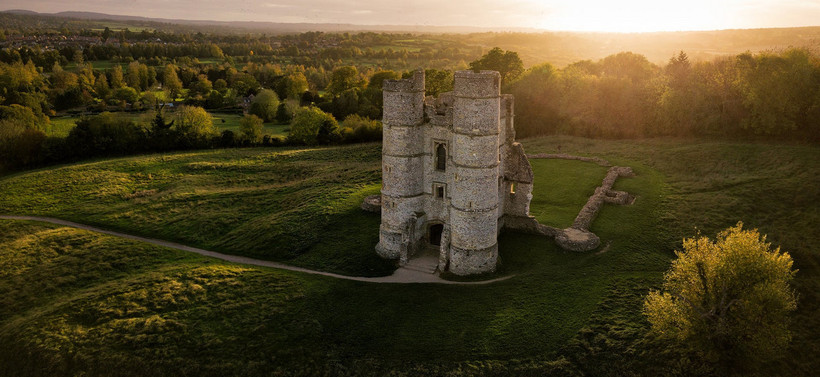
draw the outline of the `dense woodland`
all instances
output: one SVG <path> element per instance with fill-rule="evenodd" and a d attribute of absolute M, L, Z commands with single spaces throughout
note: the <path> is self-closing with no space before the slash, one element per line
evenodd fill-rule
<path fill-rule="evenodd" d="M 428 96 L 451 90 L 454 70 L 475 68 L 500 70 L 504 76 L 503 91 L 515 95 L 518 137 L 563 134 L 610 138 L 628 138 L 670 136 L 820 141 L 820 54 L 809 46 L 694 60 L 684 50 L 674 54 L 663 64 L 654 64 L 642 54 L 621 51 L 598 60 L 580 60 L 560 68 L 546 61 L 526 68 L 518 52 L 467 43 L 487 35 L 437 36 L 390 33 L 334 33 L 312 32 L 284 35 L 197 32 L 169 28 L 115 29 L 85 21 L 64 21 L 59 25 L 43 17 L 38 29 L 10 21 L 0 35 L 0 103 L 0 165 L 4 169 L 16 169 L 88 157 L 177 149 L 292 144 L 323 144 L 380 140 L 382 101 L 381 82 L 408 75 L 415 66 L 426 67 Z M 241 120 L 241 132 L 217 129 L 210 118 L 213 113 L 248 114 Z M 82 116 L 65 138 L 48 133 L 52 116 Z M 262 124 L 290 124 L 288 138 L 263 134 Z M 16 20 L 27 17 L 2 14 L 3 19 Z"/>

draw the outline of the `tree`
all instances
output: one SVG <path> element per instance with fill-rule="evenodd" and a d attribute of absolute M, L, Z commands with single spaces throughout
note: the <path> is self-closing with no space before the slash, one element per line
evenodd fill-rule
<path fill-rule="evenodd" d="M 335 97 L 347 90 L 359 87 L 363 87 L 364 82 L 360 79 L 358 70 L 353 66 L 344 66 L 335 69 L 332 73 L 330 81 L 326 89 L 329 93 Z"/>
<path fill-rule="evenodd" d="M 255 96 L 251 103 L 248 111 L 249 113 L 257 116 L 266 122 L 270 122 L 276 119 L 276 116 L 280 101 L 278 97 L 274 91 L 267 89 L 263 89 Z"/>
<path fill-rule="evenodd" d="M 384 80 L 393 80 L 400 79 L 401 75 L 396 72 L 392 71 L 380 71 L 373 74 L 370 79 L 367 88 L 369 89 L 371 88 L 381 90 Z"/>
<path fill-rule="evenodd" d="M 604 76 L 628 79 L 633 83 L 637 83 L 649 80 L 653 75 L 653 71 L 657 68 L 642 55 L 629 52 L 621 52 L 619 53 L 605 57 L 601 62 L 600 66 Z"/>
<path fill-rule="evenodd" d="M 113 97 L 118 100 L 133 104 L 135 102 L 139 99 L 139 94 L 134 88 L 130 87 L 123 87 L 116 90 Z"/>
<path fill-rule="evenodd" d="M 338 123 L 332 115 L 324 112 L 316 107 L 302 107 L 295 115 L 292 122 L 288 139 L 298 144 L 314 145 L 319 144 L 327 144 L 340 140 L 340 133 Z"/>
<path fill-rule="evenodd" d="M 175 66 L 171 64 L 167 64 L 165 68 L 163 75 L 163 84 L 164 88 L 170 92 L 172 101 L 178 97 L 182 90 L 182 84 L 177 74 L 177 70 Z"/>
<path fill-rule="evenodd" d="M 445 70 L 427 69 L 425 71 L 425 94 L 431 96 L 437 96 L 442 93 L 452 91 L 454 83 L 454 77 L 453 72 Z"/>
<path fill-rule="evenodd" d="M 177 110 L 174 122 L 174 129 L 179 133 L 181 146 L 190 147 L 204 146 L 209 138 L 217 134 L 211 116 L 207 111 L 200 107 L 192 106 L 182 106 Z"/>
<path fill-rule="evenodd" d="M 784 350 L 790 340 L 786 315 L 796 309 L 796 297 L 789 285 L 796 272 L 792 267 L 793 262 L 789 254 L 773 248 L 757 230 L 742 230 L 742 222 L 719 233 L 715 242 L 706 237 L 683 240 L 683 252 L 676 251 L 677 259 L 664 277 L 663 290 L 650 292 L 644 303 L 644 309 L 654 332 L 662 337 L 673 339 L 729 371 L 735 371 L 771 358 Z"/>
<path fill-rule="evenodd" d="M 240 130 L 245 140 L 246 140 L 252 144 L 256 144 L 260 142 L 262 138 L 263 126 L 263 120 L 255 115 L 250 114 L 246 114 L 240 121 Z"/>
<path fill-rule="evenodd" d="M 495 47 L 486 54 L 477 60 L 470 63 L 469 68 L 473 70 L 493 70 L 499 72 L 503 83 L 511 81 L 518 77 L 524 70 L 522 61 L 519 57 L 517 52 L 511 51 L 505 51 L 498 47 Z"/>
<path fill-rule="evenodd" d="M 305 76 L 302 72 L 295 72 L 282 78 L 277 85 L 277 94 L 283 99 L 298 99 L 309 87 L 308 82 Z"/>
<path fill-rule="evenodd" d="M 109 84 L 112 89 L 117 89 L 124 86 L 124 80 L 122 67 L 119 65 L 115 65 L 110 72 L 110 77 Z"/>
<path fill-rule="evenodd" d="M 345 142 L 357 142 L 378 141 L 382 140 L 382 125 L 380 121 L 371 119 L 355 114 L 353 114 L 344 119 L 341 126 L 342 128 L 342 134 L 345 135 Z"/>

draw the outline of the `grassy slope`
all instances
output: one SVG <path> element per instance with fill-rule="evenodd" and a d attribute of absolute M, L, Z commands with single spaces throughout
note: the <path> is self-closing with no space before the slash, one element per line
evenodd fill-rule
<path fill-rule="evenodd" d="M 500 240 L 504 272 L 518 275 L 500 284 L 476 287 L 451 287 L 420 285 L 377 285 L 342 281 L 265 269 L 238 267 L 163 250 L 160 257 L 153 248 L 73 230 L 15 222 L 0 222 L 0 257 L 12 271 L 38 265 L 13 256 L 25 251 L 37 258 L 56 253 L 70 258 L 49 263 L 56 268 L 33 275 L 45 285 L 63 287 L 37 297 L 26 278 L 0 278 L 0 292 L 23 291 L 7 301 L 16 308 L 10 321 L 0 314 L 0 343 L 34 351 L 26 371 L 42 365 L 59 365 L 67 370 L 105 368 L 107 362 L 163 369 L 174 373 L 237 374 L 280 367 L 305 368 L 343 364 L 347 371 L 380 375 L 380 368 L 395 367 L 418 374 L 473 373 L 469 359 L 499 373 L 521 374 L 527 370 L 560 373 L 569 369 L 595 375 L 615 374 L 624 369 L 645 368 L 647 347 L 639 340 L 646 326 L 639 313 L 641 295 L 658 283 L 681 236 L 693 235 L 695 225 L 709 235 L 741 219 L 769 234 L 770 239 L 792 253 L 801 271 L 797 284 L 802 297 L 791 359 L 771 369 L 791 376 L 817 369 L 817 255 L 807 245 L 818 243 L 813 228 L 818 222 L 818 150 L 810 147 L 674 142 L 610 142 L 563 138 L 525 140 L 528 152 L 565 151 L 598 155 L 635 168 L 639 176 L 618 181 L 616 188 L 639 195 L 633 207 L 605 206 L 592 228 L 610 247 L 606 253 L 577 255 L 563 252 L 543 238 L 507 233 Z M 47 214 L 127 228 L 134 226 L 166 239 L 181 236 L 216 241 L 209 223 L 228 216 L 229 223 L 240 223 L 259 245 L 260 229 L 277 229 L 281 223 L 252 220 L 272 209 L 277 197 L 311 195 L 316 186 L 292 183 L 314 178 L 330 206 L 353 216 L 357 195 L 364 195 L 377 177 L 378 146 L 306 151 L 270 150 L 218 151 L 120 159 L 19 175 L 0 181 L 0 211 Z M 568 182 L 601 183 L 598 166 L 569 161 L 537 161 L 533 163 L 537 180 L 532 212 L 545 221 L 565 223 L 575 217 L 570 211 L 548 210 L 551 196 Z M 372 234 L 378 226 L 377 217 L 364 217 L 347 229 L 344 215 L 304 221 L 335 224 L 346 245 L 362 242 L 364 253 L 372 254 Z M 316 252 L 317 245 L 292 261 L 296 263 L 340 263 L 331 253 L 338 241 L 320 243 L 330 250 Z M 63 268 L 69 261 L 82 261 L 84 268 L 105 277 L 76 282 Z M 88 249 L 82 242 L 102 244 L 105 258 L 71 254 Z M 359 183 L 359 172 L 371 172 L 355 195 L 336 195 Z M 569 192 L 555 203 L 570 207 L 584 198 Z M 131 199 L 125 197 L 154 186 L 157 193 Z M 276 174 L 292 174 L 285 184 L 274 184 Z M 14 353 L 1 353 L 0 360 L 9 363 Z M 340 154 L 351 160 L 339 165 Z M 118 262 L 127 256 L 140 261 Z M 157 213 L 149 217 L 147 206 Z"/>
<path fill-rule="evenodd" d="M 54 216 L 227 252 L 283 261 L 298 265 L 354 275 L 385 275 L 392 271 L 392 266 L 376 256 L 372 249 L 378 238 L 378 232 L 362 234 L 355 231 L 363 226 L 378 227 L 378 216 L 369 216 L 357 208 L 364 196 L 378 192 L 378 183 L 380 147 L 374 145 L 326 149 L 245 149 L 179 153 L 128 158 L 74 165 L 21 175 L 0 181 L 0 190 L 9 195 L 0 196 L 0 212 Z"/>

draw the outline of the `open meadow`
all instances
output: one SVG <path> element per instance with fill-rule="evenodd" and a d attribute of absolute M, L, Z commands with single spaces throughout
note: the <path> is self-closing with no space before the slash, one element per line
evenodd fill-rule
<path fill-rule="evenodd" d="M 208 376 L 274 374 L 295 375 L 656 375 L 680 372 L 698 373 L 699 366 L 664 357 L 656 340 L 646 336 L 648 325 L 640 310 L 646 292 L 658 286 L 684 236 L 711 235 L 742 220 L 794 257 L 799 304 L 792 323 L 793 341 L 787 357 L 765 366 L 764 375 L 811 375 L 820 365 L 820 256 L 815 245 L 820 244 L 820 150 L 815 146 L 733 143 L 667 139 L 612 141 L 567 137 L 545 137 L 522 140 L 527 153 L 565 153 L 600 157 L 635 170 L 636 177 L 618 179 L 614 188 L 638 197 L 631 206 L 605 205 L 590 229 L 601 237 L 602 247 L 589 253 L 564 252 L 547 238 L 505 231 L 500 238 L 500 275 L 510 279 L 486 285 L 375 284 L 230 263 L 107 235 L 35 222 L 0 220 L 0 365 L 9 365 L 0 375 L 193 375 Z M 381 145 L 365 144 L 339 147 L 230 149 L 159 154 L 85 162 L 19 173 L 0 179 L 0 214 L 48 216 L 217 251 L 354 276 L 389 275 L 396 266 L 377 257 L 373 248 L 378 240 L 379 216 L 359 210 L 362 198 L 379 192 Z M 544 225 L 567 227 L 606 174 L 606 168 L 587 162 L 562 160 L 531 160 L 536 180 L 531 212 Z"/>

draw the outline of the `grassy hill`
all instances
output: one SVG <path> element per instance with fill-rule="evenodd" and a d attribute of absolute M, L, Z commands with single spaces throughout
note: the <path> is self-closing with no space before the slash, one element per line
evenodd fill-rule
<path fill-rule="evenodd" d="M 543 238 L 508 232 L 500 237 L 501 273 L 516 276 L 487 286 L 402 285 L 361 283 L 271 269 L 237 265 L 109 236 L 33 222 L 0 221 L 0 367 L 0 375 L 276 375 L 387 375 L 568 375 L 667 374 L 674 370 L 695 371 L 696 365 L 679 364 L 644 334 L 648 326 L 639 311 L 644 294 L 658 284 L 682 238 L 700 231 L 708 236 L 743 219 L 794 256 L 800 301 L 793 325 L 794 339 L 788 358 L 768 366 L 765 374 L 806 375 L 818 368 L 820 307 L 816 226 L 820 223 L 820 149 L 814 147 L 679 141 L 605 141 L 559 137 L 524 140 L 527 152 L 564 152 L 599 156 L 634 168 L 638 176 L 617 181 L 615 188 L 639 196 L 631 207 L 605 205 L 592 227 L 607 247 L 590 253 L 567 253 Z M 362 197 L 378 191 L 380 146 L 373 144 L 330 148 L 304 149 L 283 148 L 204 151 L 133 157 L 77 164 L 18 174 L 0 180 L 0 213 L 53 216 L 226 252 L 282 261 L 317 269 L 357 275 L 388 274 L 393 266 L 374 257 L 379 217 L 358 210 Z M 579 161 L 533 160 L 536 184 L 531 212 L 544 223 L 565 227 L 603 177 L 605 168 Z"/>

